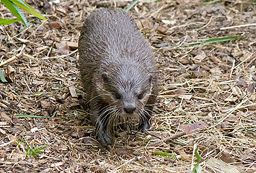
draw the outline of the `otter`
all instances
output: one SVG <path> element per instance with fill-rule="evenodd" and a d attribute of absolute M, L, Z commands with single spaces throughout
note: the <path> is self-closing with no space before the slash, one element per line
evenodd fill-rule
<path fill-rule="evenodd" d="M 123 119 L 128 120 L 134 116 L 138 121 L 138 130 L 144 131 L 150 128 L 150 119 L 152 115 L 152 111 L 158 94 L 157 77 L 157 72 L 150 44 L 146 41 L 133 20 L 127 13 L 120 9 L 106 9 L 104 8 L 95 10 L 86 18 L 81 31 L 78 44 L 79 58 L 78 62 L 82 84 L 85 92 L 85 99 L 89 106 L 90 114 L 90 118 L 92 122 L 96 127 L 96 138 L 102 146 L 108 146 L 113 144 L 113 125 Z"/>

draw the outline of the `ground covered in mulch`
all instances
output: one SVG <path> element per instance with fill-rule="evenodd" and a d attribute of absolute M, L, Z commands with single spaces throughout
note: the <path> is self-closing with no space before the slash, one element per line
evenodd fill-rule
<path fill-rule="evenodd" d="M 0 27 L 0 69 L 4 70 L 8 83 L 0 83 L 0 172 L 181 172 L 190 172 L 192 166 L 196 161 L 194 152 L 197 147 L 202 158 L 200 165 L 204 172 L 251 173 L 256 172 L 256 10 L 255 1 L 249 0 L 240 1 L 236 0 L 203 1 L 197 0 L 180 0 L 142 1 L 130 10 L 130 14 L 136 21 L 139 27 L 151 44 L 154 51 L 160 75 L 160 94 L 152 122 L 152 127 L 147 134 L 138 133 L 134 134 L 123 132 L 119 133 L 113 147 L 110 151 L 102 150 L 91 134 L 95 128 L 88 123 L 86 111 L 80 107 L 78 96 L 83 93 L 80 84 L 79 73 L 77 69 L 77 43 L 83 18 L 96 8 L 102 7 L 125 8 L 131 1 L 110 1 L 88 0 L 52 2 L 35 0 L 27 1 L 45 14 L 49 20 L 42 22 L 32 17 L 28 17 L 31 24 L 28 29 L 19 24 L 4 27 Z M 225 37 L 237 38 L 232 41 L 209 44 L 197 44 L 202 39 Z M 12 16 L 1 5 L 0 12 L 3 18 Z M 11 57 L 12 61 L 5 63 Z"/>

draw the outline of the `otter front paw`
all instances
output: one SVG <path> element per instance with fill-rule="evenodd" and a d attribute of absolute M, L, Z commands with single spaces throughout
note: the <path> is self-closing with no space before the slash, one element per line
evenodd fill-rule
<path fill-rule="evenodd" d="M 141 120 L 139 124 L 139 128 L 138 126 L 139 131 L 140 131 L 144 132 L 150 128 L 150 125 L 148 121 L 142 120 Z"/>
<path fill-rule="evenodd" d="M 107 147 L 108 145 L 112 145 L 113 141 L 113 137 L 107 133 L 102 131 L 103 132 L 98 132 L 98 134 L 96 136 L 97 139 L 103 147 Z"/>

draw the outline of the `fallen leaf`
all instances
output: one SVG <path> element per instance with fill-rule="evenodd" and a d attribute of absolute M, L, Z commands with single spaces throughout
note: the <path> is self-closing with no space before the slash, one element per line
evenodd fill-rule
<path fill-rule="evenodd" d="M 41 77 L 43 74 L 41 71 L 40 67 L 33 67 L 29 69 L 29 71 L 31 74 L 35 74 L 37 77 Z"/>
<path fill-rule="evenodd" d="M 0 112 L 0 116 L 1 120 L 3 120 L 7 122 L 12 124 L 13 122 L 12 123 L 12 118 L 9 117 L 11 116 L 9 116 L 4 112 Z"/>
<path fill-rule="evenodd" d="M 0 128 L 0 133 L 4 135 L 6 134 L 6 131 Z"/>
<path fill-rule="evenodd" d="M 206 161 L 206 167 L 207 167 L 216 173 L 240 173 L 236 167 L 237 166 L 234 166 L 224 162 L 224 161 L 214 158 L 210 158 L 210 159 Z"/>
<path fill-rule="evenodd" d="M 78 48 L 78 43 L 76 42 L 68 42 L 66 43 L 70 50 L 74 50 Z"/>
<path fill-rule="evenodd" d="M 189 94 L 185 95 L 179 95 L 178 97 L 182 99 L 189 100 L 191 99 L 193 95 L 187 95 Z"/>
<path fill-rule="evenodd" d="M 223 101 L 230 102 L 234 102 L 238 100 L 238 98 L 237 97 L 230 95 L 232 96 L 230 96 Z"/>
<path fill-rule="evenodd" d="M 228 151 L 222 151 L 221 154 L 220 159 L 226 163 L 231 163 L 235 162 L 235 160 L 232 156 Z"/>
<path fill-rule="evenodd" d="M 181 59 L 178 61 L 184 65 L 191 64 L 191 63 L 188 57 L 185 57 Z"/>
<path fill-rule="evenodd" d="M 56 7 L 56 11 L 62 13 L 63 17 L 64 16 L 67 14 L 67 10 L 65 8 L 61 7 Z"/>
<path fill-rule="evenodd" d="M 221 64 L 222 62 L 218 57 L 214 56 L 211 56 L 208 58 L 216 64 Z"/>
<path fill-rule="evenodd" d="M 167 27 L 160 25 L 159 25 L 156 30 L 160 33 L 162 34 L 166 34 L 166 31 L 169 29 Z"/>
<path fill-rule="evenodd" d="M 49 166 L 53 167 L 57 167 L 60 166 L 64 164 L 64 162 L 59 162 L 55 163 L 53 163 Z"/>
<path fill-rule="evenodd" d="M 40 104 L 43 109 L 46 109 L 50 107 L 51 105 L 51 103 L 47 101 L 43 100 L 39 102 L 41 103 Z"/>
<path fill-rule="evenodd" d="M 166 20 L 164 19 L 160 21 L 164 22 L 163 23 L 168 25 L 172 25 L 176 24 L 177 21 L 175 20 Z"/>
<path fill-rule="evenodd" d="M 76 92 L 76 90 L 75 86 L 71 85 L 70 87 L 69 85 L 69 90 L 71 95 L 73 98 L 77 98 L 78 96 Z"/>
<path fill-rule="evenodd" d="M 14 75 L 16 71 L 12 66 L 8 65 L 7 68 L 6 74 L 11 81 L 12 83 L 14 80 Z"/>
<path fill-rule="evenodd" d="M 56 108 L 57 107 L 50 102 L 45 100 L 41 100 L 43 101 L 40 101 L 41 108 L 45 109 L 40 113 L 44 116 L 51 116 L 54 112 Z"/>
<path fill-rule="evenodd" d="M 30 41 L 26 39 L 19 38 L 15 38 L 18 40 L 23 43 L 29 43 Z"/>
<path fill-rule="evenodd" d="M 141 27 L 145 28 L 143 29 L 148 29 L 153 28 L 153 25 L 151 21 L 149 20 L 141 20 L 141 24 L 142 26 Z"/>
<path fill-rule="evenodd" d="M 200 54 L 196 55 L 193 59 L 195 63 L 199 63 L 203 61 L 206 57 L 205 51 L 204 53 L 203 50 Z"/>
<path fill-rule="evenodd" d="M 191 156 L 184 151 L 186 149 L 182 148 L 177 148 L 179 147 L 175 148 L 175 151 L 180 155 L 180 159 L 184 161 L 190 161 L 191 160 Z"/>
<path fill-rule="evenodd" d="M 240 78 L 238 80 L 237 78 L 236 84 L 237 86 L 246 87 L 249 85 L 247 83 L 244 79 Z"/>
<path fill-rule="evenodd" d="M 256 92 L 256 83 L 250 83 L 247 88 L 247 90 L 249 93 L 253 93 Z"/>
<path fill-rule="evenodd" d="M 54 22 L 50 22 L 49 24 L 52 29 L 61 29 L 62 27 L 61 23 L 58 21 L 52 21 Z"/>
<path fill-rule="evenodd" d="M 210 71 L 212 75 L 215 79 L 218 79 L 224 74 L 220 71 L 222 70 L 218 67 L 213 67 L 215 68 L 210 69 Z"/>
<path fill-rule="evenodd" d="M 56 45 L 57 51 L 56 52 L 61 55 L 64 55 L 69 53 L 69 48 L 66 42 L 62 42 L 54 44 Z"/>
<path fill-rule="evenodd" d="M 236 95 L 236 96 L 240 97 L 244 94 L 243 93 L 239 87 L 235 86 L 231 88 L 232 90 L 232 94 Z"/>
<path fill-rule="evenodd" d="M 196 122 L 198 123 L 188 124 L 182 125 L 181 124 L 180 129 L 187 134 L 190 134 L 194 132 L 195 131 L 201 130 L 206 128 L 209 126 L 203 122 Z"/>

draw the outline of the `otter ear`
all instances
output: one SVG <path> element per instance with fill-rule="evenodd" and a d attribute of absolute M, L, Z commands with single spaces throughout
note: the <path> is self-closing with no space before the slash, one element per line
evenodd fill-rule
<path fill-rule="evenodd" d="M 102 77 L 103 81 L 107 83 L 108 82 L 109 82 L 108 74 L 105 72 L 103 74 L 102 72 Z"/>

